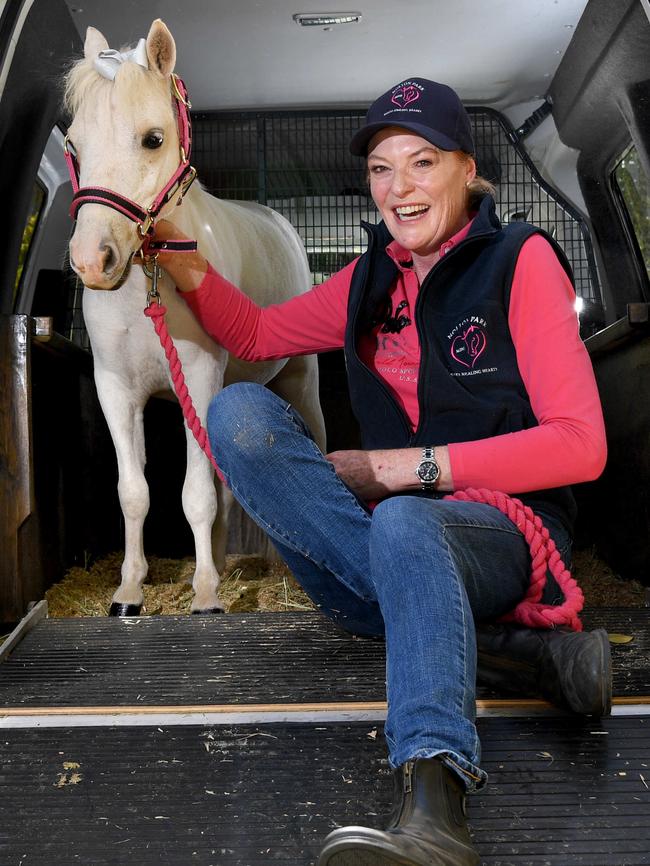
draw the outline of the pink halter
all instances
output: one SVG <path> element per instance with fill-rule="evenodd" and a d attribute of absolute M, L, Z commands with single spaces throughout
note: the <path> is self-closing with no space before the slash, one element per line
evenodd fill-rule
<path fill-rule="evenodd" d="M 147 256 L 162 248 L 182 252 L 189 252 L 197 249 L 196 241 L 174 241 L 156 242 L 151 240 L 156 219 L 165 205 L 180 191 L 179 202 L 187 192 L 196 175 L 196 170 L 190 165 L 191 145 L 191 123 L 189 111 L 191 107 L 185 85 L 179 77 L 172 72 L 171 77 L 171 90 L 176 111 L 179 137 L 180 161 L 178 168 L 149 207 L 145 209 L 127 197 L 103 187 L 79 187 L 79 164 L 72 143 L 67 135 L 64 142 L 64 153 L 68 168 L 74 193 L 69 214 L 75 219 L 80 208 L 87 203 L 96 203 L 108 206 L 122 214 L 137 224 L 138 232 L 143 241 L 142 246 L 142 255 Z"/>

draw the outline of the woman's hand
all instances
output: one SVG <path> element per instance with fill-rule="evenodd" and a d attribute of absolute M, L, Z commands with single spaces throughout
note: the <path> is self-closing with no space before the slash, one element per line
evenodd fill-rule
<path fill-rule="evenodd" d="M 420 481 L 414 472 L 422 457 L 422 448 L 408 448 L 404 449 L 386 449 L 366 451 L 360 450 L 346 450 L 331 452 L 325 456 L 331 462 L 342 481 L 362 499 L 368 501 L 381 499 L 393 493 L 420 489 Z M 453 490 L 453 481 L 450 468 L 448 450 L 446 446 L 436 446 L 435 455 L 441 471 L 436 489 L 447 492 Z"/>
<path fill-rule="evenodd" d="M 176 252 L 163 250 L 158 253 L 157 259 L 158 263 L 171 277 L 180 291 L 184 292 L 196 290 L 201 283 L 208 269 L 208 262 L 200 252 Z M 155 231 L 153 239 L 157 241 L 172 240 L 186 240 L 190 239 L 171 222 L 161 218 L 155 224 Z"/>

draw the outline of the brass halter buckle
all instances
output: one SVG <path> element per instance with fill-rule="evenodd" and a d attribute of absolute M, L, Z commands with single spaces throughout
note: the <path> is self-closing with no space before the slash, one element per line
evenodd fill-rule
<path fill-rule="evenodd" d="M 147 215 L 143 223 L 137 223 L 137 229 L 140 236 L 144 241 L 147 236 L 152 230 L 154 221 L 153 215 L 149 212 L 147 212 Z"/>
<path fill-rule="evenodd" d="M 189 98 L 185 98 L 181 93 L 177 83 L 177 76 L 172 72 L 171 77 L 172 91 L 174 96 L 189 110 L 192 107 Z"/>

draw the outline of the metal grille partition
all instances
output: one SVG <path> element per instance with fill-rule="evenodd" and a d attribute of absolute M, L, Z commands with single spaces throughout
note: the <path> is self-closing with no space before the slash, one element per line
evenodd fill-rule
<path fill-rule="evenodd" d="M 221 113 L 201 114 L 193 116 L 193 160 L 203 184 L 214 194 L 221 198 L 256 200 L 281 212 L 297 229 L 305 244 L 315 282 L 319 282 L 344 266 L 363 250 L 365 235 L 360 225 L 361 219 L 376 221 L 376 211 L 366 189 L 361 161 L 348 152 L 348 140 L 359 125 L 360 112 L 333 112 L 325 113 L 310 112 L 290 113 Z"/>
<path fill-rule="evenodd" d="M 365 234 L 360 227 L 360 220 L 376 221 L 377 213 L 366 188 L 364 162 L 348 153 L 348 142 L 365 117 L 364 111 L 207 113 L 193 115 L 193 158 L 204 186 L 221 198 L 256 200 L 277 209 L 291 221 L 305 242 L 315 283 L 319 282 L 348 263 L 365 248 Z M 584 301 L 583 330 L 588 334 L 602 326 L 604 319 L 597 271 L 588 229 L 580 215 L 544 182 L 522 148 L 517 145 L 516 134 L 504 117 L 491 109 L 469 109 L 477 150 L 478 172 L 495 184 L 497 210 L 503 222 L 525 220 L 541 227 L 560 243 L 573 268 L 578 296 Z"/>
<path fill-rule="evenodd" d="M 377 213 L 367 188 L 363 161 L 348 152 L 348 142 L 365 117 L 363 110 L 347 111 L 255 112 L 229 112 L 197 113 L 193 115 L 193 160 L 203 185 L 219 198 L 258 201 L 279 210 L 295 226 L 305 243 L 315 284 L 345 266 L 365 248 L 365 234 L 360 226 L 361 220 L 377 221 Z M 584 304 L 581 319 L 583 337 L 589 336 L 605 324 L 597 270 L 588 229 L 580 215 L 545 183 L 517 141 L 517 135 L 504 117 L 491 109 L 470 109 L 480 174 L 495 184 L 497 210 L 502 222 L 525 220 L 541 227 L 559 242 L 573 267 L 577 292 Z M 81 345 L 88 346 L 80 309 L 81 286 L 71 286 L 66 335 Z"/>

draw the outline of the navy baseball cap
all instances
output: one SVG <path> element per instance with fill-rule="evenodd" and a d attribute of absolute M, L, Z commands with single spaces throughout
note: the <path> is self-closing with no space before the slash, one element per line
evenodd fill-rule
<path fill-rule="evenodd" d="M 443 150 L 449 151 L 460 150 L 470 154 L 474 154 L 474 144 L 469 117 L 456 92 L 449 86 L 421 78 L 412 78 L 401 82 L 379 97 L 370 107 L 366 116 L 366 123 L 353 137 L 350 143 L 350 150 L 354 155 L 366 156 L 368 144 L 373 136 L 383 128 L 395 126 L 411 131 Z"/>

